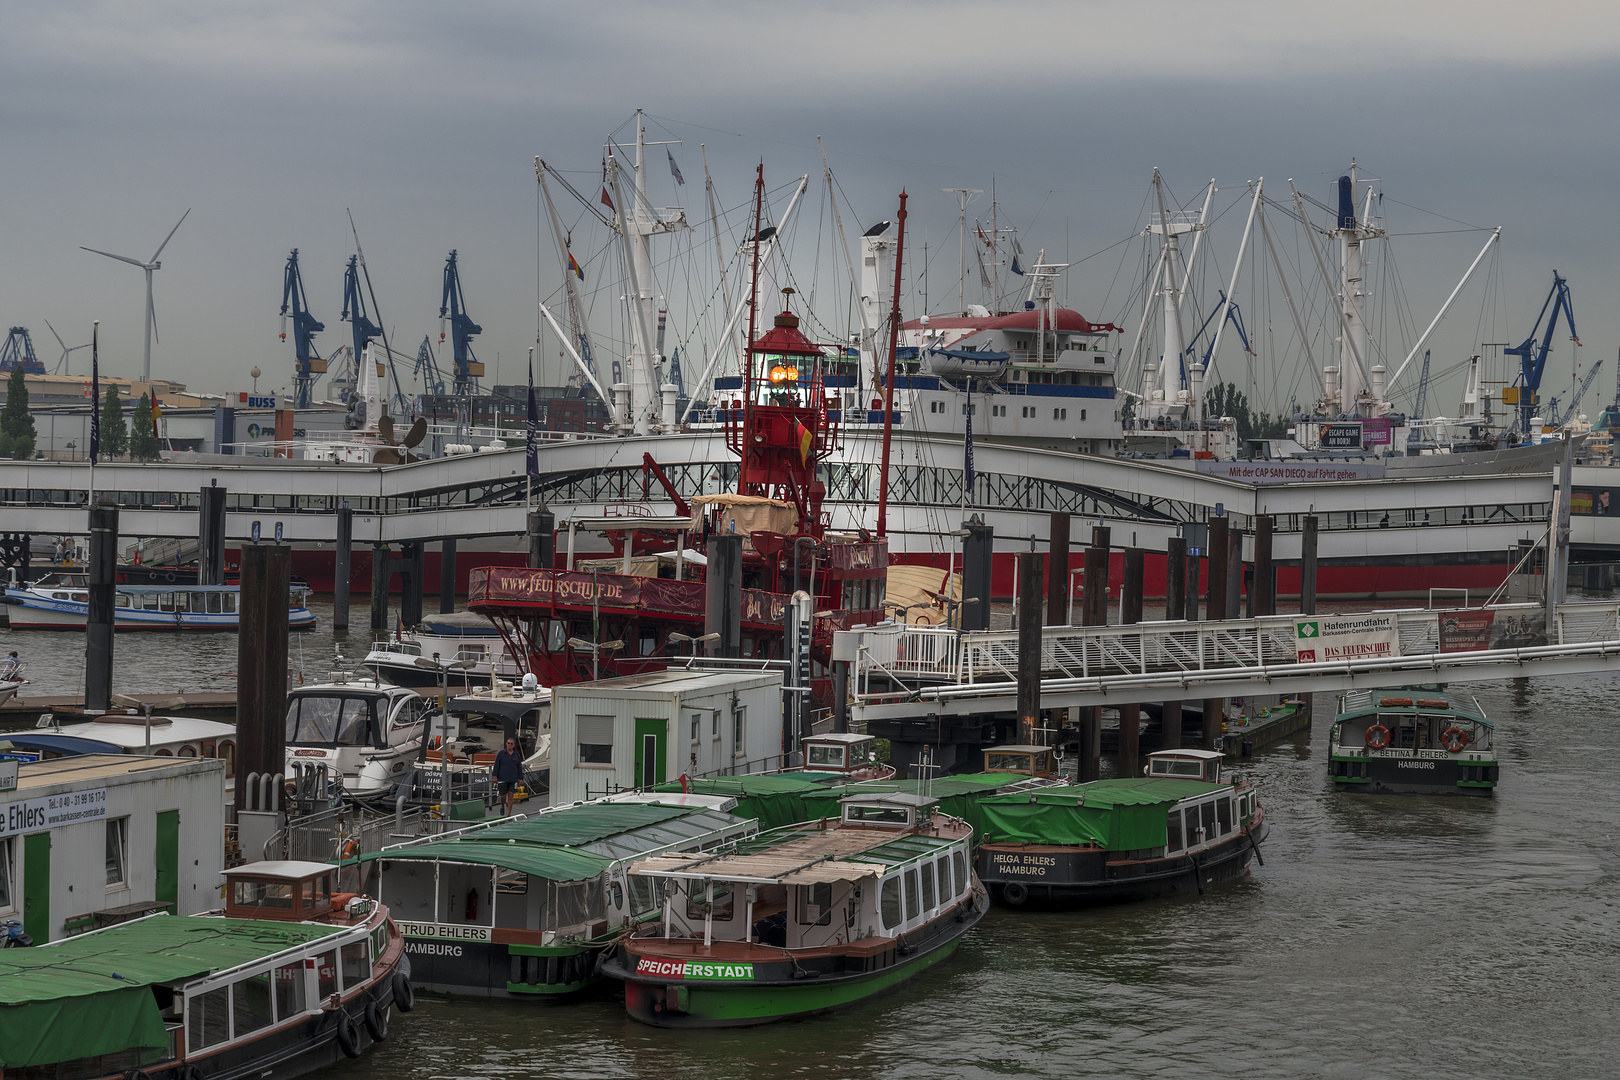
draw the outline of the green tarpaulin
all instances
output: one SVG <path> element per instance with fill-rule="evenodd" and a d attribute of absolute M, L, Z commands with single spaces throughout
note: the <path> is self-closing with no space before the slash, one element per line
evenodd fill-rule
<path fill-rule="evenodd" d="M 688 780 L 691 793 L 732 797 L 738 800 L 736 815 L 757 820 L 762 831 L 802 822 L 820 814 L 807 810 L 805 800 L 806 795 L 823 790 L 827 784 L 844 779 L 840 774 L 814 773 L 793 773 L 726 776 Z M 663 784 L 653 790 L 662 792 L 681 792 L 679 781 Z"/>
<path fill-rule="evenodd" d="M 812 817 L 833 817 L 839 814 L 836 801 L 850 795 L 896 792 L 928 795 L 939 800 L 938 808 L 941 812 L 967 821 L 975 830 L 974 843 L 981 843 L 985 824 L 980 808 L 981 801 L 1009 787 L 1029 781 L 1026 775 L 1004 772 L 954 774 L 939 779 L 872 781 L 823 789 L 805 796 L 807 813 Z"/>
<path fill-rule="evenodd" d="M 516 841 L 486 840 L 480 839 L 452 840 L 414 845 L 396 852 L 386 852 L 368 857 L 394 861 L 439 859 L 504 867 L 554 881 L 567 882 L 593 879 L 608 869 L 614 860 L 607 857 L 557 846 L 528 844 Z"/>
<path fill-rule="evenodd" d="M 1164 846 L 1167 842 L 1166 820 L 1168 807 L 1185 798 L 1220 790 L 1221 786 L 1197 781 L 1155 778 L 1129 778 L 1033 790 L 983 798 L 978 806 L 985 823 L 983 842 L 1064 845 L 1096 844 L 1110 851 L 1130 851 Z"/>
<path fill-rule="evenodd" d="M 43 946 L 0 951 L 0 1068 L 19 1068 L 145 1048 L 159 1049 L 168 1046 L 165 1028 L 149 985 L 186 981 L 258 959 L 340 931 L 341 927 L 218 918 L 157 916 Z"/>

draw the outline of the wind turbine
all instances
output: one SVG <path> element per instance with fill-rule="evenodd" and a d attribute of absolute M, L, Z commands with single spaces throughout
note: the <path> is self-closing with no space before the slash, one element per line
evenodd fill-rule
<path fill-rule="evenodd" d="M 142 382 L 150 382 L 150 364 L 152 343 L 156 335 L 155 318 L 155 310 L 153 304 L 153 272 L 161 268 L 158 258 L 161 252 L 189 214 L 189 208 L 159 247 L 150 260 L 143 262 L 137 259 L 81 246 L 81 249 L 102 255 L 140 267 L 145 271 L 146 281 L 146 334 Z"/>
<path fill-rule="evenodd" d="M 53 374 L 65 375 L 70 374 L 69 365 L 69 359 L 71 352 L 90 347 L 88 343 L 84 345 L 69 347 L 64 342 L 49 321 L 45 320 L 48 327 L 62 348 L 62 354 L 56 369 Z"/>

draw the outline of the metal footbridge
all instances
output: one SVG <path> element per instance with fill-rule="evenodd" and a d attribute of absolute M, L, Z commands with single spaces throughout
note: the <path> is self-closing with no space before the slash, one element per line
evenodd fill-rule
<path fill-rule="evenodd" d="M 1399 655 L 1310 663 L 1297 661 L 1296 624 L 1319 616 L 1286 615 L 1204 622 L 1166 621 L 1093 627 L 1043 627 L 1041 645 L 1042 709 L 1314 692 L 1567 675 L 1620 669 L 1620 624 L 1615 603 L 1568 602 L 1558 606 L 1550 635 L 1543 604 L 1507 604 L 1483 608 L 1518 646 L 1442 652 L 1441 621 L 1457 611 L 1416 609 L 1368 613 L 1392 617 L 1398 631 Z M 1018 635 L 1016 631 L 970 631 L 885 624 L 836 634 L 834 658 L 850 663 L 851 723 L 1013 713 L 1017 702 Z M 1322 618 L 1351 617 L 1337 612 Z"/>

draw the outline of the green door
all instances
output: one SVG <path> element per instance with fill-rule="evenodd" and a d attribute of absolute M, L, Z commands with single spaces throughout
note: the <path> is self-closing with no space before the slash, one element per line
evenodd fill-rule
<path fill-rule="evenodd" d="M 639 788 L 650 788 L 666 779 L 666 758 L 667 720 L 663 718 L 635 718 L 635 785 Z"/>
<path fill-rule="evenodd" d="M 166 810 L 158 813 L 156 817 L 156 835 L 155 858 L 156 879 L 155 898 L 158 902 L 169 904 L 169 914 L 178 914 L 179 832 L 179 810 Z"/>
<path fill-rule="evenodd" d="M 51 894 L 51 834 L 46 832 L 24 836 L 24 858 L 23 919 L 25 932 L 31 936 L 37 944 L 43 944 L 51 940 L 50 898 Z"/>

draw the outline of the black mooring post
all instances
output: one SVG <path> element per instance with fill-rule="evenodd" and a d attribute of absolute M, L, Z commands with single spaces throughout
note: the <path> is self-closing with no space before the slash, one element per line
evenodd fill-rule
<path fill-rule="evenodd" d="M 742 536 L 737 534 L 717 534 L 709 538 L 708 563 L 705 574 L 706 600 L 704 634 L 720 634 L 718 639 L 707 643 L 705 651 L 710 656 L 734 658 L 741 655 L 741 586 Z"/>
<path fill-rule="evenodd" d="M 1036 732 L 1039 722 L 1042 665 L 1041 661 L 1042 629 L 1041 608 L 1045 558 L 1040 553 L 1024 552 L 1019 555 L 1019 569 L 1017 689 L 1018 741 L 1025 745 L 1037 744 Z"/>
<path fill-rule="evenodd" d="M 290 580 L 290 549 L 279 545 L 247 544 L 242 551 L 238 646 L 237 725 L 238 756 L 235 801 L 236 809 L 269 810 L 277 807 L 276 793 L 286 772 L 284 727 L 288 655 L 288 595 Z M 271 783 L 262 786 L 270 792 L 269 805 L 260 805 L 257 790 L 261 785 L 249 783 L 249 777 L 271 777 Z"/>
<path fill-rule="evenodd" d="M 372 545 L 371 603 L 370 621 L 372 630 L 387 629 L 388 621 L 389 587 L 391 572 L 391 554 L 387 545 L 376 544 Z"/>
<path fill-rule="evenodd" d="M 1124 551 L 1120 614 L 1120 625 L 1133 625 L 1140 622 L 1143 612 L 1143 599 L 1145 556 L 1143 549 L 1132 547 Z M 1118 750 L 1119 775 L 1129 777 L 1136 775 L 1140 749 L 1140 703 L 1130 702 L 1119 705 L 1120 731 Z"/>
<path fill-rule="evenodd" d="M 963 605 L 960 611 L 959 624 L 962 630 L 988 630 L 990 625 L 992 593 L 992 561 L 994 535 L 992 526 L 974 523 L 967 525 L 968 535 L 964 538 L 963 557 Z"/>
<path fill-rule="evenodd" d="M 333 587 L 334 599 L 333 630 L 345 630 L 349 627 L 350 610 L 353 534 L 353 514 L 348 502 L 343 501 L 337 513 L 335 550 L 334 554 Z"/>
<path fill-rule="evenodd" d="M 1189 591 L 1196 592 L 1195 585 L 1190 591 L 1188 583 L 1188 541 L 1183 535 L 1168 538 L 1167 556 L 1166 620 L 1186 619 Z M 1161 749 L 1177 749 L 1181 748 L 1182 702 L 1177 699 L 1163 702 L 1161 720 Z"/>
<path fill-rule="evenodd" d="M 1299 614 L 1316 614 L 1317 591 L 1318 517 L 1308 514 L 1302 520 L 1302 548 Z"/>
<path fill-rule="evenodd" d="M 1050 517 L 1049 534 L 1049 556 L 1047 568 L 1045 621 L 1047 625 L 1064 625 L 1068 616 L 1070 532 L 1071 516 L 1068 512 L 1053 512 Z"/>
<path fill-rule="evenodd" d="M 88 572 L 88 605 L 86 629 L 86 711 L 105 712 L 110 708 L 116 602 L 118 526 L 119 509 L 112 505 L 96 505 L 89 510 L 90 546 Z"/>
<path fill-rule="evenodd" d="M 555 517 L 547 508 L 528 511 L 527 526 L 529 546 L 528 567 L 533 568 L 553 569 L 555 562 Z"/>
<path fill-rule="evenodd" d="M 226 489 L 217 485 L 216 479 L 200 489 L 199 516 L 198 583 L 204 585 L 224 584 L 225 517 Z"/>
<path fill-rule="evenodd" d="M 1208 579 L 1207 618 L 1211 621 L 1222 621 L 1229 617 L 1228 598 L 1228 584 L 1230 569 L 1230 519 L 1223 515 L 1209 517 L 1208 523 Z M 1203 702 L 1201 725 L 1201 749 L 1212 750 L 1220 738 L 1220 729 L 1224 711 L 1224 698 L 1206 698 Z"/>

